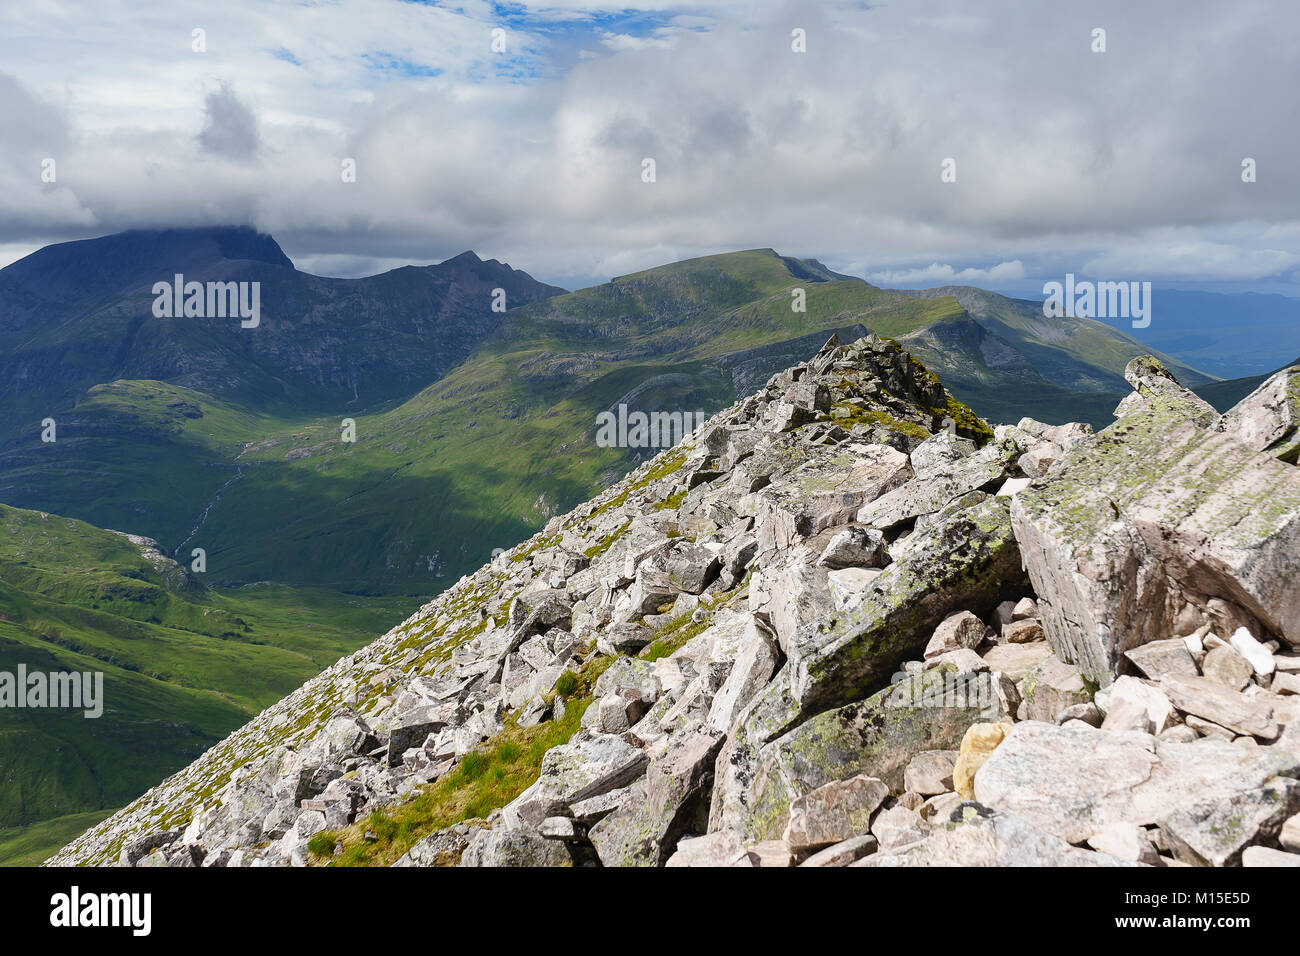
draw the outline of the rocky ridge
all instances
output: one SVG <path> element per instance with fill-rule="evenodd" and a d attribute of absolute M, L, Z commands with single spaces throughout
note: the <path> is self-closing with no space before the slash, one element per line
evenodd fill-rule
<path fill-rule="evenodd" d="M 870 336 L 846 346 L 834 338 L 810 361 L 788 369 L 622 481 L 460 582 L 382 638 L 329 669 L 56 855 L 51 864 L 316 865 L 391 839 L 396 865 L 1296 865 L 1300 859 L 1300 628 L 1293 584 L 1300 550 L 1300 473 L 1295 470 L 1297 367 L 1281 373 L 1221 417 L 1150 359 L 1135 359 L 1125 375 L 1134 389 L 1107 430 L 1030 421 L 989 429 L 895 342 Z M 549 742 L 536 773 L 480 816 L 412 829 L 411 808 L 514 739 Z M 395 839 L 377 820 L 411 824 Z"/>

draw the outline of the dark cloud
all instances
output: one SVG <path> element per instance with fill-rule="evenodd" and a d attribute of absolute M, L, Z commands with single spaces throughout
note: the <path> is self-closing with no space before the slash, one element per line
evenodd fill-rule
<path fill-rule="evenodd" d="M 251 108 L 241 100 L 228 85 L 222 84 L 220 88 L 208 94 L 204 104 L 204 126 L 198 137 L 200 147 L 206 153 L 228 159 L 244 161 L 256 159 L 260 147 L 260 139 L 257 119 Z"/>

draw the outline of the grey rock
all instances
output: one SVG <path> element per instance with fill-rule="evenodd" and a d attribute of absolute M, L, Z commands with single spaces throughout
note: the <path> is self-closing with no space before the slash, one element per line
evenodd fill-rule
<path fill-rule="evenodd" d="M 1258 787 L 1233 793 L 1225 799 L 1207 799 L 1183 806 L 1165 815 L 1158 823 L 1175 857 L 1189 864 L 1201 866 L 1228 866 L 1240 864 L 1243 850 L 1252 844 L 1275 842 L 1285 820 L 1300 809 L 1300 783 L 1292 779 L 1278 779 Z"/>
<path fill-rule="evenodd" d="M 875 852 L 879 846 L 877 839 L 869 834 L 856 836 L 824 848 L 810 856 L 798 865 L 804 867 L 844 867 Z"/>
<path fill-rule="evenodd" d="M 1185 642 L 1178 638 L 1153 641 L 1127 651 L 1123 655 L 1138 668 L 1145 677 L 1157 681 L 1165 674 L 1170 673 L 1197 676 L 1199 672 Z"/>
<path fill-rule="evenodd" d="M 936 795 L 953 790 L 953 767 L 959 754 L 956 750 L 933 750 L 919 752 L 907 765 L 904 775 L 905 790 L 925 796 Z"/>
<path fill-rule="evenodd" d="M 464 867 L 568 867 L 573 865 L 573 858 L 563 841 L 547 839 L 532 831 L 500 829 L 486 829 L 475 832 L 462 853 L 459 866 Z"/>
<path fill-rule="evenodd" d="M 1094 729 L 1078 721 L 1061 726 L 1034 722 L 1018 723 L 975 775 L 975 798 L 986 806 L 1020 816 L 1033 825 L 1072 843 L 1081 842 L 1114 822 L 1149 826 L 1177 809 L 1200 800 L 1221 802 L 1236 793 L 1258 787 L 1276 776 L 1294 777 L 1300 773 L 1300 758 L 1262 748 L 1248 751 L 1218 739 L 1202 739 L 1192 743 L 1168 743 L 1145 734 L 1117 733 Z"/>
<path fill-rule="evenodd" d="M 960 821 L 934 827 L 928 837 L 918 843 L 889 852 L 879 852 L 860 861 L 854 865 L 877 867 L 933 867 L 937 866 L 998 867 L 1054 866 L 1130 866 L 1134 864 L 1103 854 L 1077 848 L 1056 836 L 1037 829 L 1023 819 L 1004 813 L 991 813 L 975 804 L 964 804 Z"/>
<path fill-rule="evenodd" d="M 1278 736 L 1279 728 L 1267 703 L 1248 698 L 1209 678 L 1180 675 L 1167 675 L 1160 682 L 1161 689 L 1173 704 L 1182 712 L 1204 718 L 1236 732 L 1271 740 Z"/>
<path fill-rule="evenodd" d="M 782 837 L 791 853 L 797 854 L 827 846 L 870 832 L 870 819 L 889 792 L 889 788 L 877 778 L 859 775 L 848 779 L 829 783 L 815 789 L 792 801 L 789 811 L 789 819 Z"/>

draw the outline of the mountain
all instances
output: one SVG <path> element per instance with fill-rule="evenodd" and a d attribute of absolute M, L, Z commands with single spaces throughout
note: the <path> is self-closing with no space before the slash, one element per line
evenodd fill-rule
<path fill-rule="evenodd" d="M 211 589 L 145 539 L 98 528 L 67 518 L 0 505 L 0 672 L 99 672 L 103 674 L 102 716 L 87 718 L 81 710 L 0 708 L 0 828 L 25 827 L 69 815 L 117 808 L 189 761 L 254 714 L 365 641 L 368 635 L 409 610 L 410 604 L 397 599 L 346 598 L 318 589 L 293 590 L 271 585 L 228 591 Z"/>
<path fill-rule="evenodd" d="M 1220 416 L 1150 355 L 1129 362 L 1120 420 L 1105 431 L 1033 421 L 990 429 L 896 342 L 874 335 L 846 344 L 834 338 L 608 488 L 468 575 L 381 638 L 311 680 L 135 802 L 72 841 L 49 863 L 151 866 L 794 866 L 1006 866 L 1227 865 L 1296 862 L 1278 847 L 1282 822 L 1300 808 L 1300 601 L 1292 582 L 1300 540 L 1300 469 L 1266 451 L 1300 436 L 1300 405 L 1259 397 Z M 1283 373 L 1269 393 L 1295 395 L 1294 375 Z"/>
<path fill-rule="evenodd" d="M 393 359 L 408 365 L 361 391 L 373 400 L 393 394 L 420 373 L 428 376 L 402 400 L 359 409 L 350 389 L 333 391 L 333 412 L 317 414 L 308 389 L 282 387 L 276 401 L 250 401 L 246 379 L 211 381 L 226 353 L 168 381 L 121 378 L 92 385 L 59 416 L 58 443 L 42 444 L 34 427 L 0 451 L 0 499 L 154 537 L 172 554 L 204 547 L 211 580 L 232 585 L 267 580 L 363 593 L 429 594 L 627 472 L 654 450 L 597 447 L 596 416 L 624 404 L 638 411 L 716 412 L 811 352 L 834 331 L 853 340 L 868 330 L 896 338 L 934 369 L 977 412 L 1012 422 L 1031 411 L 1046 419 L 1108 421 L 1113 401 L 1098 403 L 1093 417 L 1079 413 L 1093 394 L 1062 386 L 1108 386 L 1141 346 L 1095 322 L 1045 329 L 1013 316 L 993 331 L 952 296 L 891 292 L 833 272 L 820 263 L 758 249 L 678 262 L 513 308 L 501 315 L 453 368 L 420 357 L 423 341 Z M 433 269 L 404 269 L 369 280 L 350 280 L 361 315 L 376 311 L 386 283 L 428 281 Z M 314 313 L 279 320 L 309 362 L 320 361 Z M 302 381 L 304 374 L 288 355 L 275 381 Z M 340 442 L 344 417 L 355 420 L 356 443 Z M 332 282 L 289 272 L 284 283 Z M 290 408 L 278 399 L 291 393 L 303 400 Z M 1102 355 L 1098 365 L 1087 364 L 1088 348 Z M 396 348 L 389 336 L 382 360 Z"/>
<path fill-rule="evenodd" d="M 259 409 L 293 414 L 368 408 L 410 395 L 458 363 L 501 319 L 492 309 L 493 289 L 505 289 L 505 305 L 522 304 L 562 292 L 494 260 L 484 262 L 470 251 L 433 267 L 406 267 L 363 279 L 328 279 L 296 271 L 273 238 L 242 228 L 140 231 L 48 246 L 0 271 L 0 401 L 13 411 L 9 432 L 37 431 L 39 420 L 64 409 L 91 387 L 119 380 L 158 380 Z M 239 317 L 154 317 L 154 282 L 172 283 L 178 273 L 188 282 L 259 282 L 259 325 L 243 329 Z"/>

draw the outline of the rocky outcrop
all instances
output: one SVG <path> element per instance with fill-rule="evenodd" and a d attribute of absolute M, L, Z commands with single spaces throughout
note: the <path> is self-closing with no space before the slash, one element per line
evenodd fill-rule
<path fill-rule="evenodd" d="M 190 866 L 313 865 L 369 859 L 404 866 L 615 866 L 1280 865 L 1300 856 L 1300 665 L 1294 573 L 1300 554 L 1300 474 L 1289 461 L 1289 377 L 1219 417 L 1152 359 L 1134 360 L 1118 422 L 1094 436 L 1089 427 L 1023 421 L 990 430 L 894 342 L 872 336 L 847 345 L 834 338 L 809 361 L 783 373 L 605 492 L 457 584 L 380 640 L 332 667 L 141 798 L 71 843 L 51 862 Z"/>
<path fill-rule="evenodd" d="M 1293 585 L 1300 574 L 1300 470 L 1219 430 L 1202 401 L 1183 389 L 1153 359 L 1135 359 L 1128 371 L 1138 390 L 1119 407 L 1124 416 L 1090 441 L 1078 445 L 1059 462 L 1049 480 L 1015 497 L 1011 521 L 1042 609 L 1046 635 L 1059 656 L 1075 663 L 1093 681 L 1105 684 L 1120 670 L 1124 653 L 1154 640 L 1191 634 L 1204 627 L 1230 634 L 1242 625 L 1261 638 L 1300 641 L 1300 591 Z"/>

